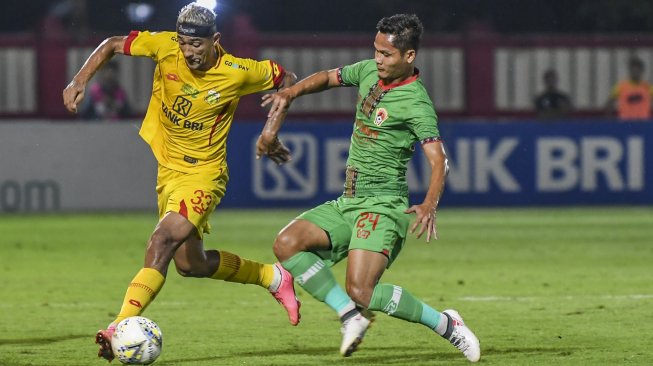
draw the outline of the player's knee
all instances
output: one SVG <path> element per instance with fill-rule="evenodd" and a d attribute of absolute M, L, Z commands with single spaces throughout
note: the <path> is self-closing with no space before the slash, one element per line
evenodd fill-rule
<path fill-rule="evenodd" d="M 149 242 L 148 250 L 161 251 L 174 251 L 176 248 L 175 244 L 171 237 L 165 233 L 157 230 L 151 235 Z"/>
<path fill-rule="evenodd" d="M 177 258 L 175 257 L 174 263 L 177 273 L 183 277 L 190 277 L 201 278 L 208 277 L 214 273 L 210 273 L 210 270 L 207 264 L 203 263 L 195 263 Z"/>
<path fill-rule="evenodd" d="M 181 265 L 176 262 L 175 261 L 175 266 L 177 273 L 183 277 L 205 277 L 200 275 L 197 271 L 193 271 L 193 267 L 185 265 Z"/>
<path fill-rule="evenodd" d="M 148 243 L 146 257 L 146 265 L 155 268 L 162 270 L 166 269 L 173 258 L 174 254 L 180 243 L 173 241 L 171 237 L 159 231 L 155 231 L 151 236 Z"/>
<path fill-rule="evenodd" d="M 294 254 L 299 251 L 300 242 L 296 236 L 289 233 L 285 231 L 278 234 L 274 242 L 273 247 L 273 251 L 276 257 L 280 260 L 286 260 Z"/>

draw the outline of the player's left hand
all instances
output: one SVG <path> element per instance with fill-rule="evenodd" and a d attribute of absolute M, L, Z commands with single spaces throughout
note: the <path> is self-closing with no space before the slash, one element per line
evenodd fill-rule
<path fill-rule="evenodd" d="M 278 165 L 283 164 L 287 162 L 291 159 L 291 154 L 289 149 L 279 140 L 277 136 L 269 136 L 265 134 L 261 134 L 258 139 L 256 145 L 256 158 L 259 159 L 263 155 L 267 156 Z"/>
<path fill-rule="evenodd" d="M 436 210 L 428 205 L 425 204 L 413 205 L 403 212 L 406 213 L 416 213 L 416 219 L 410 228 L 410 233 L 414 233 L 419 226 L 419 230 L 416 235 L 418 239 L 426 232 L 427 234 L 426 238 L 427 244 L 432 237 L 436 241 L 438 238 L 436 224 Z"/>
<path fill-rule="evenodd" d="M 63 103 L 67 110 L 73 113 L 78 113 L 78 106 L 84 97 L 85 89 L 85 85 L 78 83 L 72 80 L 66 87 L 63 91 Z"/>

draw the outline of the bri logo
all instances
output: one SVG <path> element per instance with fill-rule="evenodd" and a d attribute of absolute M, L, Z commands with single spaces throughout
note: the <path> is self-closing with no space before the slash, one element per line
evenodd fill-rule
<path fill-rule="evenodd" d="M 283 165 L 279 166 L 269 159 L 255 159 L 252 154 L 252 163 L 253 189 L 256 196 L 261 199 L 303 199 L 311 197 L 315 194 L 318 186 L 318 143 L 315 137 L 307 133 L 282 133 L 279 137 L 289 148 L 293 153 L 293 159 Z M 256 150 L 257 135 L 252 140 L 252 149 Z"/>

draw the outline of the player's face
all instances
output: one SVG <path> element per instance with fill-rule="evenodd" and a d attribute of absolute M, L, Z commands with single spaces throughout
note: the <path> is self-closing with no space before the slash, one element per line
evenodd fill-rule
<path fill-rule="evenodd" d="M 394 47 L 392 41 L 394 36 L 378 32 L 375 38 L 374 44 L 375 50 L 375 59 L 379 78 L 387 84 L 401 81 L 406 78 L 412 76 L 413 68 L 412 68 L 415 55 L 415 50 L 408 50 L 402 55 L 399 49 Z"/>
<path fill-rule="evenodd" d="M 216 47 L 220 38 L 218 33 L 212 37 L 207 38 L 178 35 L 178 44 L 184 56 L 187 66 L 192 70 L 205 71 L 214 66 L 217 59 Z"/>

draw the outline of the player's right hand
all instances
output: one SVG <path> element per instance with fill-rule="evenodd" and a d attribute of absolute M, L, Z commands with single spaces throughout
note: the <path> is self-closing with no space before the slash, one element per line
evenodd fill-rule
<path fill-rule="evenodd" d="M 85 89 L 85 85 L 78 84 L 73 79 L 66 87 L 63 91 L 63 103 L 67 110 L 74 113 L 78 113 L 78 105 L 82 100 L 84 96 Z"/>
<path fill-rule="evenodd" d="M 413 205 L 403 212 L 407 214 L 414 213 L 416 214 L 416 219 L 409 229 L 410 233 L 415 233 L 419 226 L 419 230 L 415 236 L 419 239 L 426 231 L 426 242 L 429 243 L 432 238 L 437 240 L 438 238 L 436 223 L 436 209 L 430 205 L 424 204 Z"/>
<path fill-rule="evenodd" d="M 291 159 L 291 154 L 289 149 L 275 136 L 269 136 L 265 134 L 261 134 L 258 139 L 256 145 L 256 158 L 259 159 L 262 155 L 266 155 L 278 165 L 281 165 L 287 162 Z"/>

